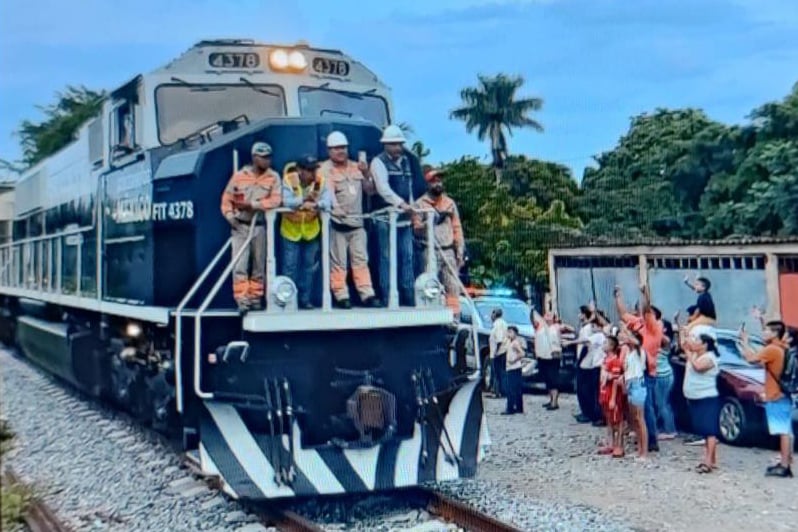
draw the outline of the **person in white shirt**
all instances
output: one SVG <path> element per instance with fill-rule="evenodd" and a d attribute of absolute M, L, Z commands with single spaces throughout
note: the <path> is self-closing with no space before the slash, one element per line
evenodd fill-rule
<path fill-rule="evenodd" d="M 542 406 L 549 410 L 557 410 L 559 393 L 558 388 L 561 358 L 562 354 L 561 336 L 562 328 L 560 324 L 555 323 L 553 313 L 547 312 L 543 318 L 534 308 L 532 314 L 532 321 L 535 327 L 534 345 L 538 368 L 544 380 L 550 400 Z"/>
<path fill-rule="evenodd" d="M 503 312 L 501 308 L 497 308 L 492 311 L 491 317 L 493 324 L 489 339 L 489 354 L 492 372 L 491 375 L 492 379 L 491 386 L 495 398 L 502 398 L 505 394 L 506 353 L 507 351 L 507 334 L 508 324 L 503 318 Z"/>
<path fill-rule="evenodd" d="M 622 344 L 622 354 L 624 370 L 624 386 L 630 411 L 630 423 L 637 435 L 638 454 L 640 458 L 645 459 L 648 453 L 648 438 L 644 415 L 647 390 L 645 386 L 644 371 L 646 364 L 646 354 L 642 346 L 642 335 L 636 330 L 631 330 L 622 324 L 621 333 L 619 339 Z"/>
<path fill-rule="evenodd" d="M 524 339 L 518 336 L 518 330 L 516 326 L 508 326 L 507 331 L 506 377 L 506 386 L 507 404 L 506 409 L 503 415 L 510 415 L 518 413 L 523 413 L 523 379 L 522 374 L 523 360 L 526 346 Z"/>
<path fill-rule="evenodd" d="M 581 306 L 580 311 L 580 321 L 582 325 L 578 337 L 575 341 L 565 342 L 563 346 L 576 345 L 578 354 L 577 385 L 577 397 L 581 412 L 576 418 L 578 422 L 584 423 L 592 422 L 594 426 L 602 426 L 606 424 L 598 400 L 600 384 L 601 367 L 605 356 L 604 347 L 606 336 L 595 312 L 591 312 L 588 306 Z"/>

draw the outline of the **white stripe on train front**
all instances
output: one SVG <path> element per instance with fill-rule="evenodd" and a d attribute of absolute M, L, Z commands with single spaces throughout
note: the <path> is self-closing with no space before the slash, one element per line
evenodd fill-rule
<path fill-rule="evenodd" d="M 450 403 L 448 412 L 444 418 L 444 425 L 449 434 L 449 439 L 443 430 L 441 431 L 436 466 L 436 481 L 451 480 L 459 478 L 459 468 L 457 462 L 450 463 L 446 461 L 446 453 L 460 455 L 463 435 L 466 429 L 467 416 L 470 404 L 478 382 L 475 380 L 461 387 L 455 394 Z"/>
<path fill-rule="evenodd" d="M 414 428 L 412 439 L 401 441 L 398 451 L 394 471 L 394 485 L 397 487 L 416 485 L 418 483 L 419 463 L 419 456 L 422 448 L 421 431 L 420 425 L 416 422 Z"/>
<path fill-rule="evenodd" d="M 487 419 L 486 415 L 483 410 L 481 418 L 481 424 L 479 438 L 478 450 L 477 459 L 477 463 L 481 463 L 486 454 L 487 448 L 493 443 L 491 441 L 487 424 Z"/>
<path fill-rule="evenodd" d="M 295 467 L 305 475 L 309 481 L 320 494 L 325 494 L 344 493 L 346 490 L 326 464 L 317 451 L 313 450 L 302 449 L 301 444 L 301 432 L 296 422 L 294 421 L 292 429 L 294 441 L 294 459 Z M 289 442 L 286 436 L 282 441 L 283 445 L 287 446 Z"/>
<path fill-rule="evenodd" d="M 294 496 L 294 491 L 286 486 L 278 486 L 274 480 L 275 474 L 272 466 L 263 454 L 257 443 L 233 405 L 207 402 L 206 406 L 228 446 L 247 474 L 260 490 L 265 497 L 273 497 Z"/>
<path fill-rule="evenodd" d="M 225 480 L 215 463 L 206 450 L 204 444 L 200 442 L 199 447 L 199 452 L 201 468 L 204 473 L 217 476 L 221 479 L 223 491 L 235 499 L 238 499 L 238 496 L 235 492 Z"/>

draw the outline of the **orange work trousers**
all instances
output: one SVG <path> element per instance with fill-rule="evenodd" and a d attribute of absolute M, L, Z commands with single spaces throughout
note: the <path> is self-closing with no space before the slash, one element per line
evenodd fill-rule
<path fill-rule="evenodd" d="M 264 294 L 264 281 L 266 257 L 266 234 L 264 225 L 255 225 L 253 232 L 253 237 L 246 249 L 244 249 L 238 261 L 233 267 L 233 295 L 238 304 L 247 304 L 251 302 L 260 301 Z M 232 253 L 234 257 L 245 243 L 249 232 L 249 224 L 241 223 L 238 227 L 232 230 Z"/>
<path fill-rule="evenodd" d="M 333 228 L 330 232 L 330 256 L 331 262 L 330 287 L 334 297 L 338 301 L 350 298 L 346 280 L 347 265 L 350 259 L 354 282 L 361 301 L 375 296 L 368 266 L 367 241 L 366 232 L 362 227 L 346 231 L 340 231 Z"/>

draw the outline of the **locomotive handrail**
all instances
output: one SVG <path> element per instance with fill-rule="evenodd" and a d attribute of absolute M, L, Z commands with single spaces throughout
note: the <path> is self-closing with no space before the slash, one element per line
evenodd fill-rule
<path fill-rule="evenodd" d="M 90 231 L 94 229 L 94 225 L 90 226 L 84 226 L 72 229 L 67 229 L 57 233 L 42 235 L 34 237 L 28 237 L 3 244 L 0 244 L 0 249 L 7 248 L 12 248 L 15 246 L 33 242 L 61 237 Z"/>
<path fill-rule="evenodd" d="M 88 232 L 94 230 L 95 226 L 82 226 L 63 230 L 55 233 L 36 236 L 17 240 L 0 245 L 0 250 L 9 250 L 6 265 L 1 273 L 5 274 L 5 269 L 11 266 L 9 275 L 0 276 L 0 286 L 16 287 L 28 285 L 27 277 L 28 269 L 34 267 L 31 263 L 26 264 L 24 250 L 28 246 L 48 242 L 47 263 L 47 291 L 54 291 L 61 293 L 63 276 L 60 250 L 63 243 L 63 238 Z M 77 295 L 81 296 L 82 264 L 82 254 L 80 250 L 82 243 L 77 243 L 79 249 L 75 261 L 75 291 Z M 32 251 L 33 255 L 40 254 L 35 273 L 39 275 L 36 281 L 37 290 L 43 290 L 44 286 L 43 280 L 43 248 L 38 247 Z M 57 243 L 56 264 L 55 272 L 52 271 L 52 242 Z M 19 254 L 15 256 L 15 250 L 19 250 Z M 57 280 L 53 284 L 52 276 Z M 20 283 L 20 273 L 23 277 Z"/>
<path fill-rule="evenodd" d="M 174 313 L 175 317 L 175 366 L 177 370 L 175 375 L 176 379 L 176 408 L 178 412 L 183 413 L 182 376 L 181 368 L 182 358 L 182 312 L 218 263 L 232 244 L 232 237 L 230 237 L 202 273 L 192 286 L 188 292 L 180 302 Z"/>
<path fill-rule="evenodd" d="M 200 326 L 202 315 L 218 292 L 226 279 L 231 273 L 234 267 L 238 262 L 244 251 L 249 249 L 249 245 L 252 240 L 256 223 L 261 214 L 260 212 L 256 212 L 250 224 L 248 234 L 246 239 L 218 279 L 198 309 L 195 316 L 194 333 L 194 349 L 195 353 L 194 368 L 194 390 L 197 396 L 202 399 L 212 399 L 214 395 L 211 393 L 203 392 L 201 388 L 201 330 Z"/>
<path fill-rule="evenodd" d="M 456 281 L 456 283 L 460 291 L 472 305 L 474 304 L 473 300 L 467 291 L 464 285 L 460 279 L 458 270 L 454 267 L 446 257 L 439 242 L 435 239 L 435 249 L 440 252 L 441 256 L 446 267 Z M 478 337 L 476 325 L 472 322 L 471 327 L 472 344 L 473 342 L 476 365 L 476 368 L 473 374 L 469 375 L 469 379 L 472 379 L 481 372 L 481 358 L 478 352 Z"/>

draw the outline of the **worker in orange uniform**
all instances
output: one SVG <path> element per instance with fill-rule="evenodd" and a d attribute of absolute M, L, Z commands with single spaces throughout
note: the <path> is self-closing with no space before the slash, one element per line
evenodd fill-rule
<path fill-rule="evenodd" d="M 375 186 L 366 163 L 362 161 L 357 163 L 349 159 L 347 137 L 339 131 L 333 131 L 327 138 L 329 159 L 321 165 L 320 170 L 331 192 L 333 204 L 330 235 L 330 257 L 331 261 L 330 284 L 336 306 L 340 308 L 351 308 L 349 290 L 346 283 L 348 259 L 351 259 L 351 266 L 354 283 L 364 306 L 371 307 L 381 306 L 375 295 L 368 265 L 367 238 L 363 222 L 363 193 L 374 194 Z"/>
<path fill-rule="evenodd" d="M 434 210 L 434 232 L 436 243 L 436 255 L 440 277 L 445 289 L 447 306 L 453 311 L 455 319 L 459 319 L 460 310 L 459 297 L 460 290 L 459 277 L 459 271 L 464 263 L 464 256 L 465 244 L 461 222 L 458 209 L 454 200 L 445 193 L 441 177 L 445 173 L 441 170 L 430 169 L 426 172 L 424 177 L 427 184 L 427 192 L 415 202 L 414 207 L 420 211 Z M 416 212 L 413 216 L 414 231 L 424 239 L 427 212 Z"/>
<path fill-rule="evenodd" d="M 255 142 L 252 147 L 252 165 L 248 165 L 233 174 L 223 192 L 221 204 L 221 212 L 232 228 L 232 252 L 234 257 L 247 240 L 250 224 L 256 213 L 279 207 L 281 202 L 281 185 L 279 176 L 271 167 L 272 148 L 266 142 Z M 233 294 L 240 311 L 255 310 L 261 309 L 264 292 L 264 275 L 266 259 L 266 239 L 265 222 L 262 216 L 256 221 L 252 238 L 247 249 L 243 251 L 233 270 Z"/>

